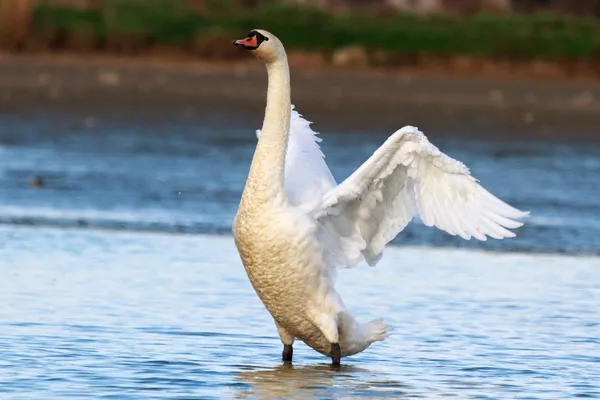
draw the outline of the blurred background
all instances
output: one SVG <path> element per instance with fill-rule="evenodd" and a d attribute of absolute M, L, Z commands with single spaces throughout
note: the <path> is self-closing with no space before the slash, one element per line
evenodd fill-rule
<path fill-rule="evenodd" d="M 561 398 L 600 396 L 597 329 L 600 298 L 600 0 L 305 0 L 291 1 L 229 0 L 0 0 L 0 348 L 0 399 L 103 396 L 123 398 L 238 397 L 286 398 L 379 397 L 460 395 L 464 398 Z M 263 64 L 230 43 L 255 27 L 275 33 L 286 46 L 292 71 L 292 102 L 321 135 L 325 157 L 338 183 L 352 173 L 391 133 L 405 125 L 416 125 L 445 153 L 464 162 L 484 187 L 510 204 L 533 213 L 513 240 L 466 241 L 413 222 L 394 240 L 379 266 L 340 274 L 340 289 L 347 303 L 363 319 L 384 316 L 397 325 L 398 335 L 352 359 L 343 375 L 318 366 L 326 360 L 298 344 L 298 368 L 279 367 L 280 343 L 269 317 L 249 285 L 229 234 L 263 118 L 267 83 Z"/>

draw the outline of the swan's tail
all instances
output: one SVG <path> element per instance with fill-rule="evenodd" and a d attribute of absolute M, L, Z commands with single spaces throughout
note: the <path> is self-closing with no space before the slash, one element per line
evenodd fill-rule
<path fill-rule="evenodd" d="M 363 332 L 363 335 L 368 342 L 372 343 L 378 341 L 382 341 L 389 337 L 389 333 L 388 332 L 389 326 L 380 319 L 362 324 L 360 324 L 360 328 Z"/>
<path fill-rule="evenodd" d="M 353 316 L 348 313 L 344 313 L 342 319 L 342 323 L 344 334 L 344 343 L 343 350 L 344 356 L 349 356 L 363 351 L 371 345 L 372 343 L 385 340 L 390 335 L 389 330 L 390 330 L 389 326 L 380 319 L 375 320 L 367 323 L 360 323 L 355 320 Z"/>

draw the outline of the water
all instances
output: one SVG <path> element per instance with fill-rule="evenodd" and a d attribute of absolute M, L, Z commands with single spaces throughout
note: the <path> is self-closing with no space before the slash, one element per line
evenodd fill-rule
<path fill-rule="evenodd" d="M 297 342 L 293 368 L 280 363 L 281 346 L 272 321 L 248 282 L 228 232 L 242 188 L 255 141 L 244 121 L 227 115 L 227 124 L 188 122 L 146 125 L 141 121 L 79 120 L 59 114 L 28 118 L 16 115 L 0 118 L 0 399 L 113 398 L 117 399 L 302 398 L 482 398 L 561 399 L 577 397 L 600 397 L 600 240 L 600 180 L 600 148 L 566 143 L 466 141 L 460 139 L 435 141 L 443 151 L 465 162 L 488 189 L 519 208 L 534 212 L 516 239 L 481 243 L 462 241 L 415 223 L 400 235 L 376 268 L 363 267 L 340 273 L 338 287 L 345 301 L 362 321 L 382 316 L 396 328 L 393 337 L 345 360 L 341 372 L 329 369 L 329 360 Z M 342 180 L 386 138 L 380 135 L 323 133 L 323 148 L 336 178 Z M 43 188 L 32 188 L 27 183 L 36 176 L 43 177 Z"/>
<path fill-rule="evenodd" d="M 222 121 L 219 126 L 198 121 L 144 125 L 144 121 L 78 120 L 58 115 L 30 117 L 3 116 L 0 123 L 0 222 L 5 224 L 170 232 L 229 234 L 256 141 L 253 125 L 249 129 L 243 121 L 231 116 L 213 116 Z M 415 223 L 410 225 L 393 241 L 398 244 L 480 248 L 499 250 L 600 254 L 600 179 L 600 146 L 531 142 L 452 140 L 435 140 L 441 150 L 467 164 L 474 174 L 488 190 L 521 210 L 532 210 L 532 216 L 518 232 L 519 239 L 504 241 L 465 241 Z M 341 181 L 352 173 L 386 139 L 385 135 L 366 133 L 347 134 L 323 133 L 322 147 L 336 179 Z M 45 187 L 40 190 L 31 189 L 27 182 L 37 176 L 44 177 Z"/>
<path fill-rule="evenodd" d="M 600 396 L 600 342 L 598 338 L 600 298 L 599 257 L 513 254 L 492 254 L 476 251 L 415 248 L 390 249 L 378 269 L 361 268 L 340 274 L 339 288 L 348 305 L 362 320 L 383 316 L 397 328 L 393 337 L 346 361 L 340 373 L 329 370 L 326 359 L 300 343 L 296 344 L 293 369 L 280 365 L 281 346 L 274 325 L 248 283 L 230 238 L 224 237 L 5 226 L 0 229 L 3 259 L 0 271 L 0 346 L 3 350 L 0 372 L 0 398 L 14 399 L 109 398 L 309 398 L 438 397 L 454 395 L 460 398 L 571 398 L 575 396 Z"/>

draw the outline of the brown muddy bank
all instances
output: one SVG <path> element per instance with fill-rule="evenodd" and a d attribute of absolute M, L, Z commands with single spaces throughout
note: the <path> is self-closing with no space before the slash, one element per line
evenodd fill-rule
<path fill-rule="evenodd" d="M 331 68 L 292 68 L 293 104 L 314 123 L 317 130 L 391 132 L 407 124 L 418 126 L 430 137 L 450 136 L 489 139 L 552 139 L 600 142 L 600 84 L 592 81 L 527 80 L 522 78 L 494 78 L 430 75 L 411 73 L 336 70 Z M 241 62 L 219 63 L 190 60 L 169 61 L 162 58 L 131 59 L 102 56 L 60 55 L 2 55 L 0 59 L 0 114 L 15 114 L 58 113 L 82 120 L 134 120 L 140 123 L 175 123 L 181 120 L 193 120 L 219 125 L 242 124 L 252 130 L 260 126 L 266 91 L 266 75 L 261 65 L 252 58 Z M 226 115 L 236 115 L 236 119 L 229 119 Z M 291 56 L 292 65 L 299 65 Z"/>

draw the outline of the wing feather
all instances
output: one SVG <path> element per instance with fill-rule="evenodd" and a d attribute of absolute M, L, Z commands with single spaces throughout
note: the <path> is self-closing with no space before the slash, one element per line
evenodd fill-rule
<path fill-rule="evenodd" d="M 514 237 L 515 233 L 509 230 L 519 228 L 523 223 L 514 220 L 527 216 L 529 212 L 523 212 L 507 204 L 482 188 L 464 164 L 444 154 L 435 146 L 416 128 L 407 126 L 394 133 L 367 161 L 342 183 L 326 191 L 312 213 L 319 224 L 319 238 L 324 249 L 325 261 L 330 267 L 352 267 L 363 259 L 373 266 L 381 259 L 383 248 L 417 215 L 426 226 L 434 226 L 452 235 L 457 235 L 466 240 L 473 238 L 484 241 L 489 237 L 496 239 Z"/>
<path fill-rule="evenodd" d="M 321 140 L 310 127 L 310 123 L 292 107 L 290 129 L 286 159 L 284 185 L 289 202 L 306 210 L 318 222 L 318 239 L 322 245 L 325 264 L 333 268 L 353 267 L 364 259 L 373 266 L 381 259 L 383 248 L 417 216 L 427 226 L 434 226 L 452 235 L 457 235 L 466 240 L 473 238 L 484 241 L 489 237 L 500 239 L 516 236 L 511 230 L 520 227 L 522 223 L 514 220 L 528 215 L 497 198 L 481 186 L 464 164 L 446 155 L 435 146 L 416 128 L 408 126 L 397 131 L 364 163 L 349 177 L 338 186 L 327 165 L 319 145 Z"/>

